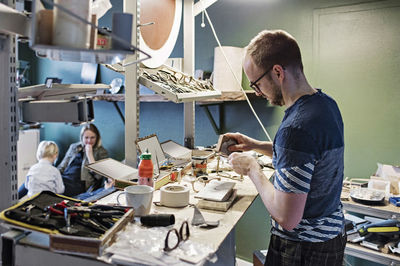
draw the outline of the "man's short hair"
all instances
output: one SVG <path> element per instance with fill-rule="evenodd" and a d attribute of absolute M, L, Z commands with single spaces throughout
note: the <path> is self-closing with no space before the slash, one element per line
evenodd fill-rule
<path fill-rule="evenodd" d="M 288 33 L 282 30 L 264 30 L 252 39 L 246 48 L 247 55 L 250 55 L 254 62 L 257 66 L 266 70 L 274 65 L 280 65 L 283 67 L 287 67 L 291 66 L 300 68 L 303 72 L 303 67 L 300 49 L 295 39 Z"/>
<path fill-rule="evenodd" d="M 55 155 L 58 154 L 58 148 L 57 144 L 53 141 L 41 141 L 39 144 L 36 154 L 37 161 L 38 160 L 45 158 L 51 158 Z"/>

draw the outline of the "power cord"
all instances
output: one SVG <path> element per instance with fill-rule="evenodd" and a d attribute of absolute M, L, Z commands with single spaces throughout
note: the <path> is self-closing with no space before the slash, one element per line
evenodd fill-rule
<path fill-rule="evenodd" d="M 222 47 L 211 20 L 206 9 L 205 9 L 202 1 L 199 1 L 203 7 L 203 11 L 206 16 L 207 20 L 209 23 L 215 39 L 217 43 L 221 50 L 223 56 L 229 67 L 229 68 L 235 79 L 235 80 L 241 89 L 245 97 L 248 104 L 254 115 L 256 119 L 260 125 L 266 136 L 269 141 L 273 141 L 272 140 L 269 134 L 261 122 L 251 103 L 248 98 L 245 91 L 242 86 L 233 69 L 229 61 L 228 60 L 226 55 Z"/>

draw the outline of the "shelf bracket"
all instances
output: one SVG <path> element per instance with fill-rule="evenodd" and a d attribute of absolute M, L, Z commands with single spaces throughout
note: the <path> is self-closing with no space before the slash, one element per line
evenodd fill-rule
<path fill-rule="evenodd" d="M 124 126 L 125 124 L 125 118 L 117 102 L 114 101 L 112 102 L 120 117 L 123 122 Z"/>
<path fill-rule="evenodd" d="M 223 134 L 225 130 L 224 123 L 224 107 L 223 103 L 208 103 L 204 104 L 200 104 L 200 107 L 203 107 L 206 114 L 214 130 L 217 135 Z M 208 107 L 210 106 L 216 106 L 218 107 L 219 119 L 219 128 L 217 125 Z"/>

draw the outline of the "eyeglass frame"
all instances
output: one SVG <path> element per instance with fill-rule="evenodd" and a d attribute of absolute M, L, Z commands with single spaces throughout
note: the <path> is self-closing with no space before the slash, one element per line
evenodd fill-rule
<path fill-rule="evenodd" d="M 274 65 L 272 65 L 266 72 L 262 74 L 259 78 L 252 82 L 250 82 L 249 86 L 254 90 L 259 93 L 262 93 L 260 88 L 258 87 L 257 82 L 258 82 L 270 71 L 271 71 Z M 282 64 L 281 66 L 283 70 L 286 70 L 284 66 Z"/>
<path fill-rule="evenodd" d="M 257 79 L 249 84 L 250 88 L 251 88 L 258 93 L 261 93 L 261 90 L 257 84 L 268 72 L 272 70 L 273 66 L 272 66 Z"/>
<path fill-rule="evenodd" d="M 185 220 L 182 224 L 179 230 L 179 231 L 175 228 L 170 229 L 167 233 L 165 240 L 164 248 L 163 250 L 167 252 L 171 251 L 175 249 L 179 246 L 180 242 L 185 241 L 189 238 L 190 234 L 188 221 Z M 174 247 L 169 247 L 168 242 L 169 244 L 169 236 L 171 232 L 174 232 L 176 235 L 178 240 Z M 186 233 L 187 234 L 183 235 L 183 230 L 186 229 Z M 184 228 L 184 225 L 186 225 L 186 228 Z"/>

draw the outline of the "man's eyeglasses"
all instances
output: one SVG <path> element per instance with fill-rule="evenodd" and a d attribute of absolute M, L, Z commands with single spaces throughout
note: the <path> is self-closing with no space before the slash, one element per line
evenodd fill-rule
<path fill-rule="evenodd" d="M 190 234 L 189 229 L 189 225 L 187 221 L 184 221 L 181 226 L 179 230 L 179 233 L 177 229 L 173 228 L 169 230 L 166 236 L 164 248 L 164 251 L 168 252 L 173 250 L 176 249 L 181 241 L 185 241 L 189 238 Z M 170 240 L 169 241 L 171 232 L 172 233 L 175 233 L 176 239 Z M 172 241 L 173 246 L 174 247 L 170 247 L 170 241 Z M 176 240 L 176 244 L 175 242 Z"/>
<path fill-rule="evenodd" d="M 266 72 L 262 74 L 259 78 L 252 82 L 251 81 L 249 86 L 258 93 L 261 93 L 261 91 L 257 84 L 272 68 L 271 66 Z"/>

